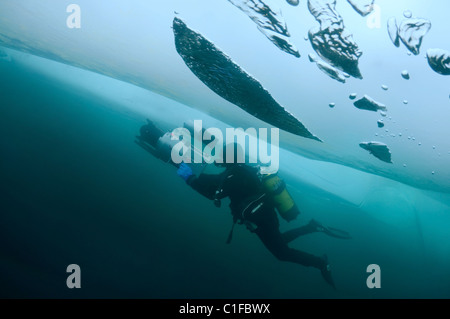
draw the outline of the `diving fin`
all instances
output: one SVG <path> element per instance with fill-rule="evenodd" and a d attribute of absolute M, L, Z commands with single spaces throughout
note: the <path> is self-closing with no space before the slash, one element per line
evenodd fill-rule
<path fill-rule="evenodd" d="M 350 239 L 352 238 L 350 234 L 348 232 L 334 228 L 330 227 L 324 227 L 324 228 L 323 232 L 329 236 L 341 239 Z"/>
<path fill-rule="evenodd" d="M 331 273 L 331 268 L 329 262 L 328 264 L 328 259 L 327 255 L 324 255 L 323 260 L 324 262 L 324 266 L 320 269 L 322 276 L 327 283 L 334 289 L 336 290 L 336 287 L 333 279 Z"/>
<path fill-rule="evenodd" d="M 310 221 L 310 226 L 314 228 L 316 232 L 322 232 L 328 235 L 329 236 L 341 239 L 352 239 L 351 235 L 347 232 L 339 229 L 330 227 L 326 227 L 321 224 L 313 219 L 313 220 Z"/>

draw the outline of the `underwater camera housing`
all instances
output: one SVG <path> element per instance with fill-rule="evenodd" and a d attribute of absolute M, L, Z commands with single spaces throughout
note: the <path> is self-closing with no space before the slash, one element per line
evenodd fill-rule
<path fill-rule="evenodd" d="M 140 135 L 136 137 L 135 143 L 145 150 L 153 156 L 167 163 L 169 163 L 177 167 L 180 166 L 172 161 L 172 152 L 175 146 L 181 142 L 185 143 L 185 147 L 187 151 L 182 154 L 185 157 L 195 158 L 195 153 L 203 155 L 201 150 L 194 147 L 195 144 L 191 141 L 183 141 L 173 137 L 177 129 L 171 132 L 164 132 L 151 121 L 147 119 L 147 124 L 142 126 L 140 130 Z M 202 172 L 206 165 L 205 163 L 195 164 L 188 161 L 183 161 L 186 163 L 193 169 L 194 174 Z M 194 129 L 185 122 L 184 128 L 191 132 L 192 136 L 194 136 L 191 131 Z"/>

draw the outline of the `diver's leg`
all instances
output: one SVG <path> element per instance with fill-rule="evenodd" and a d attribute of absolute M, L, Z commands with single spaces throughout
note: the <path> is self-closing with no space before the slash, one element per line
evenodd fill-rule
<path fill-rule="evenodd" d="M 310 227 L 312 225 L 308 224 L 285 232 L 281 234 L 283 238 L 283 240 L 286 244 L 291 242 L 301 236 L 316 232 L 318 230 L 314 227 Z"/>
<path fill-rule="evenodd" d="M 324 258 L 318 257 L 308 253 L 291 248 L 287 244 L 283 236 L 279 231 L 278 227 L 270 227 L 266 225 L 262 227 L 260 226 L 255 232 L 261 240 L 267 249 L 278 259 L 284 261 L 296 263 L 305 266 L 310 267 L 314 267 L 319 269 L 323 269 L 328 264 Z"/>
<path fill-rule="evenodd" d="M 308 223 L 308 224 L 283 233 L 282 236 L 286 243 L 289 243 L 299 237 L 305 235 L 316 232 L 323 232 L 330 236 L 331 236 L 343 239 L 347 239 L 351 238 L 349 234 L 343 231 L 334 229 L 328 229 L 321 225 L 320 223 L 313 219 Z"/>
<path fill-rule="evenodd" d="M 331 276 L 330 267 L 326 256 L 321 258 L 308 253 L 291 248 L 287 244 L 286 239 L 280 231 L 277 217 L 275 212 L 265 211 L 263 218 L 253 221 L 257 226 L 255 232 L 261 240 L 265 246 L 277 259 L 302 265 L 308 267 L 314 267 L 320 270 L 321 273 L 326 282 L 335 288 L 334 282 Z M 298 233 L 302 233 L 304 230 L 302 232 L 298 231 Z"/>

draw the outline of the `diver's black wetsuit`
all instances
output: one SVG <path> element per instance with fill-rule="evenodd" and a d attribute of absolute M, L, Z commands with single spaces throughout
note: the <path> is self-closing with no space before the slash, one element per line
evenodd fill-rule
<path fill-rule="evenodd" d="M 230 207 L 235 220 L 239 220 L 242 222 L 250 222 L 258 227 L 254 231 L 258 236 L 266 247 L 274 256 L 280 260 L 323 269 L 327 264 L 325 259 L 289 247 L 288 243 L 298 237 L 316 231 L 310 227 L 305 226 L 291 230 L 285 233 L 281 233 L 279 229 L 279 220 L 274 206 L 269 199 L 262 201 L 262 205 L 257 205 L 257 209 L 253 214 L 252 212 L 245 214 L 245 221 L 242 215 L 242 207 L 248 205 L 249 199 L 258 198 L 263 194 L 262 187 L 258 174 L 258 169 L 245 165 L 236 164 L 228 167 L 222 174 L 214 175 L 202 174 L 199 176 L 192 175 L 187 181 L 190 186 L 201 194 L 212 200 L 215 199 L 229 197 L 231 202 Z M 216 194 L 217 190 L 221 190 L 218 196 Z"/>

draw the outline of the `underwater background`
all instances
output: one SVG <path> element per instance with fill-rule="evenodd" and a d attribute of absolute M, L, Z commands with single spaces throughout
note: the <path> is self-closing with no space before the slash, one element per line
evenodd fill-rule
<path fill-rule="evenodd" d="M 195 78 L 176 51 L 171 28 L 173 9 L 162 42 L 171 42 L 169 57 L 179 58 L 174 63 L 161 52 L 155 52 L 165 63 L 159 67 L 181 76 L 170 83 L 149 71 L 147 76 L 161 87 L 181 96 L 192 87 L 200 90 L 185 95 L 186 100 L 145 88 L 144 82 L 136 83 L 107 70 L 107 62 L 95 73 L 78 68 L 76 63 L 69 63 L 30 46 L 24 49 L 19 35 L 16 42 L 6 39 L 8 19 L 0 19 L 0 74 L 0 298 L 396 298 L 450 298 L 450 200 L 447 176 L 449 166 L 448 122 L 450 111 L 448 79 L 430 69 L 424 56 L 427 46 L 420 57 L 408 55 L 404 47 L 398 49 L 389 41 L 385 16 L 382 25 L 384 44 L 406 59 L 420 59 L 394 70 L 384 81 L 370 76 L 380 67 L 370 59 L 361 67 L 368 80 L 348 79 L 347 87 L 323 74 L 308 59 L 308 53 L 313 51 L 302 35 L 297 40 L 310 83 L 303 82 L 307 91 L 314 86 L 320 91 L 302 98 L 302 107 L 293 102 L 299 96 L 284 97 L 282 86 L 266 84 L 286 107 L 295 104 L 294 111 L 313 132 L 324 139 L 323 151 L 288 135 L 281 135 L 280 172 L 302 213 L 295 222 L 281 222 L 281 229 L 286 230 L 307 223 L 312 217 L 325 225 L 347 230 L 352 236 L 352 240 L 338 240 L 319 233 L 297 239 L 291 246 L 317 255 L 327 254 L 338 290 L 334 291 L 324 282 L 317 270 L 277 261 L 244 226 L 236 227 L 232 244 L 224 244 L 233 221 L 226 203 L 220 209 L 188 187 L 177 175 L 174 167 L 151 156 L 136 145 L 135 137 L 148 117 L 169 131 L 187 120 L 202 119 L 211 126 L 240 125 L 251 115 L 213 102 L 211 114 L 193 104 L 206 105 L 217 96 Z M 415 134 L 429 150 L 423 153 L 418 145 L 395 148 L 408 143 L 406 130 L 401 141 L 398 135 L 391 150 L 396 170 L 402 170 L 404 158 L 413 169 L 410 174 L 399 173 L 358 146 L 359 142 L 379 138 L 385 128 L 376 128 L 380 114 L 367 120 L 359 118 L 347 95 L 357 91 L 360 97 L 369 91 L 381 96 L 385 82 L 394 96 L 384 97 L 386 101 L 399 100 L 400 105 L 390 112 L 399 125 L 413 124 Z M 381 289 L 368 289 L 366 266 L 377 263 L 381 269 Z M 81 289 L 68 289 L 66 267 L 77 263 L 81 269 Z M 412 82 L 408 88 L 400 74 L 407 65 L 412 74 L 423 75 L 424 83 Z M 281 1 L 288 22 L 291 8 L 308 15 L 307 0 L 294 7 Z M 27 7 L 29 2 L 4 2 L 2 10 Z M 437 28 L 447 21 L 427 11 L 423 11 Z M 405 10 L 415 6 L 400 0 L 396 11 L 401 19 Z M 270 79 L 276 72 L 269 68 L 254 77 Z M 111 66 L 125 68 L 132 59 L 129 55 Z M 51 36 L 41 33 L 41 45 L 51 47 Z M 407 95 L 411 112 L 399 112 Z M 225 0 L 223 5 L 240 17 L 241 12 Z M 439 35 L 441 48 L 450 50 L 450 43 Z M 244 16 L 253 35 L 258 35 L 257 28 Z M 261 35 L 260 42 L 278 51 L 265 37 Z M 355 151 L 344 149 L 357 138 Z M 42 7 L 54 8 L 54 2 L 43 1 Z M 448 3 L 436 1 L 443 13 Z M 317 110 L 302 113 L 307 104 Z M 364 127 L 373 124 L 370 137 Z M 301 80 L 284 89 L 292 90 Z M 341 113 L 336 113 L 341 105 L 347 105 Z M 247 126 L 258 126 L 251 118 Z M 68 16 L 63 9 L 62 22 Z M 424 106 L 414 109 L 414 102 Z M 380 0 L 381 9 L 388 5 Z M 349 129 L 351 121 L 359 122 Z M 288 76 L 273 81 L 289 80 Z M 83 9 L 90 5 L 80 2 Z M 333 130 L 340 120 L 339 130 Z M 65 9 L 69 2 L 59 5 Z M 226 48 L 227 39 L 220 44 Z"/>

